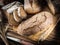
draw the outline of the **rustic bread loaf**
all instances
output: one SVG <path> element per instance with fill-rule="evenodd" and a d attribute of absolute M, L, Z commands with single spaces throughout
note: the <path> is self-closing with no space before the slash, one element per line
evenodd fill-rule
<path fill-rule="evenodd" d="M 53 29 L 51 29 L 52 28 L 55 26 L 56 23 L 56 19 L 55 16 L 53 16 L 52 14 L 46 11 L 41 12 L 33 16 L 20 24 L 17 29 L 17 33 L 19 33 L 20 35 L 28 36 L 31 39 L 36 41 L 39 40 L 40 36 L 41 36 L 41 40 L 43 40 L 45 38 L 40 35 L 43 34 L 45 36 L 43 33 L 45 33 L 46 34 L 47 33 L 48 34 L 47 32 L 49 32 L 50 31 L 50 28 L 52 31 Z M 46 33 L 45 32 L 46 32 Z"/>
<path fill-rule="evenodd" d="M 38 0 L 24 0 L 24 7 L 25 11 L 29 14 L 36 14 L 37 12 L 41 11 L 41 7 L 39 5 Z"/>
<path fill-rule="evenodd" d="M 1 8 L 4 10 L 4 14 L 5 13 L 8 20 L 9 24 L 14 26 L 17 25 L 21 22 L 21 20 L 26 18 L 27 14 L 25 12 L 23 8 L 23 5 L 19 2 L 15 2 L 17 1 L 13 2 Z"/>

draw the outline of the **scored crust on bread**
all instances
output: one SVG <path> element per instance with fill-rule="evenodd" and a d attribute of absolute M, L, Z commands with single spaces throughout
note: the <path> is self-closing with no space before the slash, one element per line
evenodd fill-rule
<path fill-rule="evenodd" d="M 18 9 L 18 16 L 23 19 L 27 17 L 27 15 L 23 7 L 24 6 L 20 6 Z"/>
<path fill-rule="evenodd" d="M 12 14 L 7 13 L 8 17 L 8 21 L 9 25 L 10 25 L 14 26 L 12 25 L 17 26 L 19 23 L 14 20 L 16 19 L 14 19 Z"/>
<path fill-rule="evenodd" d="M 5 5 L 7 6 L 2 7 L 3 10 L 8 20 L 9 24 L 13 26 L 17 26 L 21 21 L 21 20 L 26 18 L 27 15 L 23 8 L 23 4 L 22 4 L 19 2 L 15 2 L 17 1 L 13 2 L 9 4 Z"/>
<path fill-rule="evenodd" d="M 13 13 L 13 18 L 14 18 L 16 22 L 20 22 L 21 20 L 20 16 L 19 18 L 18 15 L 18 14 L 16 10 L 14 10 Z"/>
<path fill-rule="evenodd" d="M 24 0 L 24 7 L 25 11 L 29 14 L 35 14 L 40 11 L 41 11 L 41 7 L 38 5 L 38 0 Z"/>

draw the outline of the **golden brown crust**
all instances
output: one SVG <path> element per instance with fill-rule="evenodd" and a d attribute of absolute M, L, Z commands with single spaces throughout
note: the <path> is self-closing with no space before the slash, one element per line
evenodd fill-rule
<path fill-rule="evenodd" d="M 52 0 L 47 0 L 48 6 L 52 14 L 55 14 L 56 10 L 55 12 L 55 8 L 51 1 Z"/>
<path fill-rule="evenodd" d="M 31 0 L 33 1 L 28 0 L 24 0 L 24 7 L 25 11 L 29 14 L 35 14 L 40 11 L 41 11 L 41 7 L 38 5 L 38 1 L 36 0 Z M 31 3 L 30 4 L 30 2 L 31 2 Z"/>
<path fill-rule="evenodd" d="M 24 11 L 22 3 L 21 5 L 20 2 L 14 2 L 12 3 L 11 3 L 7 5 L 2 8 L 8 20 L 9 24 L 13 26 L 17 26 L 21 21 L 21 20 L 26 18 L 27 16 L 26 12 Z"/>
<path fill-rule="evenodd" d="M 19 18 L 18 15 L 18 14 L 16 10 L 14 10 L 13 13 L 13 17 L 16 22 L 20 22 L 21 20 L 20 16 Z"/>
<path fill-rule="evenodd" d="M 41 33 L 43 33 L 48 30 L 48 32 L 51 28 L 49 27 L 54 27 L 54 26 L 56 22 L 53 20 L 55 20 L 54 16 L 50 13 L 46 11 L 42 11 L 44 12 L 41 12 L 37 14 L 23 22 L 18 26 L 17 31 L 20 35 L 29 36 L 29 38 L 36 41 L 37 39 L 38 41 L 38 37 L 39 38 Z M 38 33 L 35 35 L 33 34 Z M 43 38 L 44 37 L 40 38 L 43 39 Z M 40 32 L 41 31 L 43 32 Z"/>

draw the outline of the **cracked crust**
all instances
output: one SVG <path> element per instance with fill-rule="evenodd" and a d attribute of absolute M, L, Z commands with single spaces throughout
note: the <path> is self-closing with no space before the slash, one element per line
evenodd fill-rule
<path fill-rule="evenodd" d="M 40 31 L 44 32 L 45 29 L 45 31 L 50 28 L 50 26 L 55 24 L 54 17 L 51 13 L 44 11 L 45 12 L 41 12 L 28 19 L 20 24 L 17 29 L 17 33 L 21 34 L 19 35 L 29 36 L 30 40 L 32 38 L 31 35 L 33 35 L 39 32 Z"/>

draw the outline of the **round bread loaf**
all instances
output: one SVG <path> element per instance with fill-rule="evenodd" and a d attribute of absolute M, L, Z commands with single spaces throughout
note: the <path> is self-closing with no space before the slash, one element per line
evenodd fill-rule
<path fill-rule="evenodd" d="M 38 0 L 24 0 L 24 7 L 25 11 L 29 14 L 36 14 L 37 12 L 41 11 L 41 7 L 39 5 Z"/>

